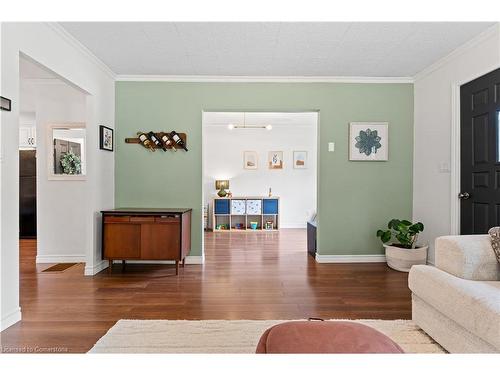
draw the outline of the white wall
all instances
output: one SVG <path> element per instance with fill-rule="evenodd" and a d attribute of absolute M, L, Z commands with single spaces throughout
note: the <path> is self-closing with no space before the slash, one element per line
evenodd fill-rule
<path fill-rule="evenodd" d="M 86 261 L 86 251 L 90 244 L 87 235 L 89 223 L 87 217 L 87 202 L 90 191 L 88 180 L 66 181 L 49 180 L 49 152 L 53 149 L 50 140 L 50 124 L 75 123 L 86 123 L 86 95 L 80 91 L 62 82 L 58 83 L 40 84 L 36 80 L 31 84 L 29 79 L 26 83 L 22 82 L 21 89 L 20 102 L 23 107 L 25 99 L 32 104 L 35 115 L 37 144 L 37 263 L 76 262 Z M 85 148 L 89 148 L 88 143 Z"/>
<path fill-rule="evenodd" d="M 1 111 L 1 133 L 0 166 L 1 190 L 0 194 L 1 220 L 0 224 L 1 258 L 1 296 L 1 330 L 21 319 L 19 300 L 19 251 L 18 246 L 19 224 L 19 180 L 18 176 L 19 160 L 18 152 L 19 94 L 19 53 L 25 54 L 85 91 L 89 94 L 86 103 L 86 113 L 88 152 L 88 171 L 87 175 L 88 193 L 84 218 L 87 223 L 86 229 L 89 242 L 86 249 L 86 274 L 92 274 L 105 264 L 101 262 L 100 231 L 97 212 L 101 209 L 114 207 L 114 153 L 98 150 L 98 124 L 114 127 L 114 75 L 86 51 L 84 47 L 77 43 L 56 25 L 41 23 L 1 23 L 1 93 L 12 100 L 12 112 Z"/>
<path fill-rule="evenodd" d="M 436 237 L 451 234 L 455 231 L 451 226 L 451 177 L 451 167 L 452 101 L 452 85 L 462 84 L 474 79 L 500 66 L 500 26 L 495 26 L 462 47 L 438 63 L 427 69 L 416 77 L 414 85 L 414 145 L 413 219 L 421 221 L 425 224 L 425 230 L 421 238 L 421 242 L 428 242 L 431 246 L 429 261 L 434 263 L 433 243 Z"/>
<path fill-rule="evenodd" d="M 215 179 L 230 179 L 230 190 L 234 196 L 267 196 L 270 186 L 273 194 L 280 197 L 280 223 L 282 228 L 304 228 L 312 211 L 316 210 L 317 170 L 317 123 L 308 124 L 287 126 L 283 125 L 275 126 L 269 131 L 261 129 L 243 130 L 229 130 L 224 126 L 205 126 L 203 134 L 204 164 L 204 183 L 205 205 L 216 195 L 215 184 Z M 284 170 L 270 170 L 267 165 L 268 151 L 284 151 Z M 300 151 L 308 151 L 309 169 L 293 169 L 293 150 Z M 258 170 L 243 169 L 243 151 L 256 151 L 258 155 Z"/>

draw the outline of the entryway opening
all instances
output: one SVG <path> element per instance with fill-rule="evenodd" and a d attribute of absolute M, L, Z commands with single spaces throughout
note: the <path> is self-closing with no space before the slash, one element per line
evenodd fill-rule
<path fill-rule="evenodd" d="M 53 272 L 77 272 L 83 274 L 84 265 L 89 241 L 87 237 L 87 209 L 86 204 L 88 191 L 86 179 L 87 160 L 86 139 L 87 94 L 78 88 L 70 84 L 52 71 L 25 55 L 20 54 L 19 64 L 20 100 L 19 131 L 19 226 L 21 274 L 46 271 Z M 70 266 L 80 264 L 75 269 Z"/>
<path fill-rule="evenodd" d="M 307 258 L 308 251 L 314 256 L 316 249 L 316 222 L 318 179 L 318 112 L 203 112 L 203 221 L 204 235 L 203 248 L 205 261 L 242 260 L 268 262 L 295 257 Z"/>

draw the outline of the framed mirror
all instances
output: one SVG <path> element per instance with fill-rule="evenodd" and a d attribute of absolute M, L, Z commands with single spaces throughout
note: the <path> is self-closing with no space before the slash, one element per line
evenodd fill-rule
<path fill-rule="evenodd" d="M 71 124 L 62 124 L 50 125 L 48 131 L 48 142 L 47 147 L 48 151 L 49 180 L 84 180 L 86 177 L 86 131 L 85 124 L 81 123 L 73 123 Z"/>

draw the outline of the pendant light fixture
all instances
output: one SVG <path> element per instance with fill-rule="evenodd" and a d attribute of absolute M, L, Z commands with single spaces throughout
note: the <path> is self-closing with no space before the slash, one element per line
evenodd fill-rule
<path fill-rule="evenodd" d="M 243 116 L 244 114 L 244 119 L 243 124 L 231 124 L 233 123 L 228 124 L 228 128 L 229 130 L 238 129 L 261 129 L 272 130 L 272 126 L 271 124 L 263 125 L 247 125 L 246 122 L 246 114 L 244 111 Z"/>

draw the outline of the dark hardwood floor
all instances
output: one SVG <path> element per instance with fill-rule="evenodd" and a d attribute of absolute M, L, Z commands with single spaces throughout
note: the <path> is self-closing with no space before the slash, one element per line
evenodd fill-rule
<path fill-rule="evenodd" d="M 318 264 L 306 252 L 306 231 L 290 229 L 270 233 L 205 233 L 205 265 L 187 265 L 176 278 L 174 265 L 147 265 L 129 264 L 123 273 L 120 265 L 116 265 L 111 276 L 105 270 L 93 277 L 83 277 L 83 263 L 60 273 L 41 273 L 48 265 L 35 265 L 36 245 L 35 240 L 21 240 L 21 293 L 20 297 L 23 320 L 1 333 L 1 345 L 4 352 L 23 350 L 39 352 L 86 352 L 118 319 L 300 319 L 309 317 L 336 318 L 411 319 L 410 291 L 407 286 L 407 274 L 391 270 L 384 264 Z"/>

